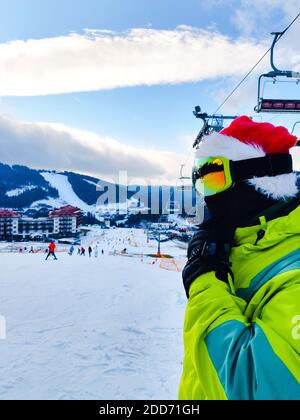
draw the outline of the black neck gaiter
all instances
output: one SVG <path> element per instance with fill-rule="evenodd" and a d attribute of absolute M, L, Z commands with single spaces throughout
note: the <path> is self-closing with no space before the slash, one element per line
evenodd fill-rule
<path fill-rule="evenodd" d="M 245 180 L 236 184 L 233 188 L 221 193 L 204 198 L 209 210 L 212 220 L 221 237 L 226 241 L 232 242 L 235 229 L 239 226 L 245 225 L 258 214 L 259 214 L 279 201 L 277 201 L 262 194 L 256 191 L 253 186 L 249 185 Z"/>

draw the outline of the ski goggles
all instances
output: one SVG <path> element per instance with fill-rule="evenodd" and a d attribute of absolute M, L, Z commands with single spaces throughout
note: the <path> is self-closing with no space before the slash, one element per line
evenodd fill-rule
<path fill-rule="evenodd" d="M 224 157 L 204 157 L 196 159 L 193 170 L 193 183 L 198 193 L 206 197 L 223 192 L 233 187 L 238 182 L 256 177 L 275 176 L 293 172 L 292 158 L 290 154 L 271 154 L 263 157 L 237 161 L 232 161 Z"/>

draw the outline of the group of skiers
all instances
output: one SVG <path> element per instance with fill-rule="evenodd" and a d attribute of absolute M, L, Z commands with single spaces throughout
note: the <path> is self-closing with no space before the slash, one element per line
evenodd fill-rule
<path fill-rule="evenodd" d="M 55 253 L 56 247 L 55 243 L 51 242 L 48 247 L 47 255 L 46 258 L 46 262 L 50 256 L 53 256 L 54 260 L 57 260 L 57 257 Z M 97 244 L 94 249 L 90 246 L 88 248 L 88 254 L 91 259 L 92 256 L 94 252 L 94 258 L 98 258 L 99 254 L 99 248 Z M 86 249 L 83 246 L 79 247 L 78 246 L 77 255 L 84 256 L 86 255 Z M 68 252 L 69 256 L 73 256 L 75 249 L 74 245 L 72 244 Z M 104 249 L 101 250 L 101 255 L 105 255 Z"/>

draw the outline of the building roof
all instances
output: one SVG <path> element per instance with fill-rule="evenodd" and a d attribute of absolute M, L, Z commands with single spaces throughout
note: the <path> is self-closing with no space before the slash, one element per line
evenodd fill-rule
<path fill-rule="evenodd" d="M 54 210 L 49 213 L 49 217 L 80 217 L 82 212 L 81 213 L 81 209 L 74 207 L 70 205 L 68 205 L 61 208 L 57 209 Z"/>
<path fill-rule="evenodd" d="M 0 218 L 19 218 L 20 216 L 18 212 L 11 210 L 4 209 L 0 209 Z"/>

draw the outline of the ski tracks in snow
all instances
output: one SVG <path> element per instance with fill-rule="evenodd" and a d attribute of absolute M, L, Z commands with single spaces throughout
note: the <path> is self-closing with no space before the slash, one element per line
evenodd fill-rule
<path fill-rule="evenodd" d="M 180 379 L 183 354 L 182 333 L 184 309 L 184 295 L 179 274 L 162 270 L 157 267 L 142 265 L 138 259 L 105 256 L 97 259 L 92 259 L 59 255 L 59 261 L 45 263 L 42 255 L 16 255 L 0 254 L 0 263 L 7 268 L 4 276 L 0 279 L 1 299 L 1 312 L 6 316 L 8 328 L 7 340 L 0 342 L 1 353 L 0 368 L 0 399 L 176 399 Z"/>

